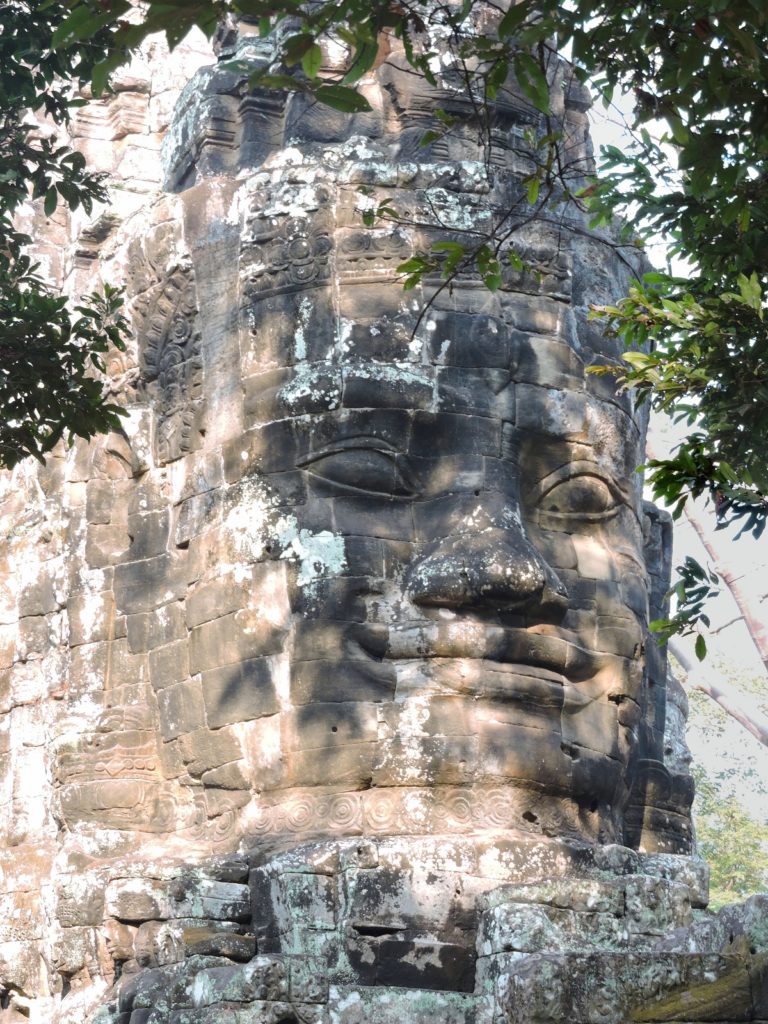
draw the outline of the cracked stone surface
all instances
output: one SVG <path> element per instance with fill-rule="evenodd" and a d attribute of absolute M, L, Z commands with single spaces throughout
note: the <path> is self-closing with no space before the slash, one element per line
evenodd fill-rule
<path fill-rule="evenodd" d="M 219 58 L 194 39 L 170 56 L 150 41 L 108 99 L 87 103 L 73 126 L 73 143 L 114 178 L 113 205 L 92 217 L 28 215 L 49 277 L 77 296 L 101 280 L 124 281 L 133 332 L 128 351 L 109 358 L 110 386 L 128 410 L 124 432 L 57 450 L 44 467 L 25 463 L 0 479 L 0 521 L 5 539 L 0 577 L 0 899 L 0 1020 L 114 1024 L 386 1024 L 761 1020 L 767 1017 L 765 903 L 707 916 L 706 867 L 692 854 L 684 695 L 667 685 L 665 660 L 647 633 L 669 583 L 670 521 L 643 500 L 635 467 L 642 458 L 645 413 L 587 369 L 616 353 L 587 316 L 588 306 L 620 297 L 631 272 L 575 212 L 521 227 L 515 238 L 539 274 L 507 271 L 495 294 L 466 272 L 443 290 L 435 277 L 404 293 L 395 268 L 422 246 L 489 226 L 517 202 L 530 160 L 522 136 L 538 119 L 512 84 L 496 110 L 490 171 L 445 67 L 432 88 L 406 74 L 398 48 L 362 84 L 373 112 L 350 116 L 282 95 L 249 91 L 227 60 L 269 61 L 266 45 L 246 22 L 219 34 Z M 583 92 L 557 66 L 551 74 L 557 116 L 583 169 L 591 159 Z M 454 106 L 459 128 L 425 148 L 419 140 L 441 104 Z M 404 222 L 364 228 L 361 211 L 386 199 L 404 212 Z"/>

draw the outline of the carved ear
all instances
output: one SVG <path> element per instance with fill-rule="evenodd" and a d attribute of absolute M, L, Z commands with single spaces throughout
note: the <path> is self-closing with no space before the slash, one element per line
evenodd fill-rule
<path fill-rule="evenodd" d="M 673 763 L 666 764 L 665 746 L 668 688 L 667 648 L 660 648 L 653 634 L 647 632 L 645 645 L 646 679 L 642 717 L 639 727 L 638 757 L 625 818 L 625 844 L 647 852 L 690 853 L 692 845 L 692 832 L 690 810 L 693 797 L 693 781 L 687 770 L 677 771 Z M 671 570 L 672 538 L 672 521 L 670 515 L 649 502 L 643 502 L 644 554 L 649 583 L 649 620 L 663 617 L 667 610 Z"/>

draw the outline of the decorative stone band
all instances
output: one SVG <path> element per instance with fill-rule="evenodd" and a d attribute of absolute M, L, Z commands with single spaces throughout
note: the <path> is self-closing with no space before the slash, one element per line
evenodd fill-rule
<path fill-rule="evenodd" d="M 551 835 L 583 837 L 591 833 L 605 841 L 616 841 L 610 808 L 589 810 L 551 794 L 546 795 L 530 789 L 470 787 L 402 788 L 398 787 L 337 794 L 319 794 L 310 790 L 284 792 L 275 795 L 273 803 L 256 797 L 243 811 L 239 826 L 247 842 L 258 846 L 259 837 L 281 833 L 306 836 L 409 835 L 464 833 L 485 830 L 531 831 Z"/>

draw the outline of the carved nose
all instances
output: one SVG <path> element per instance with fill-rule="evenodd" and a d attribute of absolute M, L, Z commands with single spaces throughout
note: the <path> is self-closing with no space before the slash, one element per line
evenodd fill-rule
<path fill-rule="evenodd" d="M 564 612 L 567 607 L 567 590 L 556 574 L 519 528 L 487 527 L 453 535 L 430 544 L 409 569 L 407 585 L 412 601 L 423 606 L 441 606 L 453 608 L 482 606 L 551 614 Z"/>

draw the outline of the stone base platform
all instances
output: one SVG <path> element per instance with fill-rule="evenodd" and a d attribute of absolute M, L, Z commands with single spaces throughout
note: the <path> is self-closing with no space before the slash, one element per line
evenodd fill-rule
<path fill-rule="evenodd" d="M 706 914 L 707 868 L 697 858 L 639 853 L 617 846 L 596 847 L 507 835 L 319 841 L 264 860 L 256 851 L 183 870 L 163 881 L 115 880 L 106 896 L 114 922 L 134 933 L 135 957 L 117 963 L 121 976 L 91 1020 L 100 1024 L 548 1024 L 621 1024 L 625 1022 L 717 1022 L 768 1021 L 768 897 L 759 897 L 715 915 Z M 66 996 L 56 1020 L 69 1024 Z"/>

